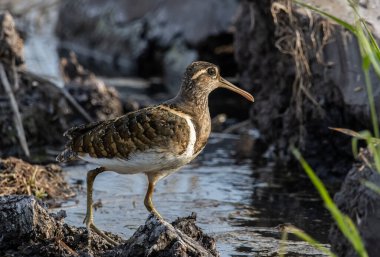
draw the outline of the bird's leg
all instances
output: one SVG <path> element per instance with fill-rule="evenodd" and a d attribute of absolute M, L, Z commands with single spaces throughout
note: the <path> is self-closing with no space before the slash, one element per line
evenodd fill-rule
<path fill-rule="evenodd" d="M 93 201 L 92 197 L 93 189 L 93 184 L 95 179 L 97 175 L 105 171 L 105 167 L 101 167 L 91 170 L 87 173 L 87 205 L 86 216 L 83 222 L 85 223 L 87 228 L 88 234 L 88 242 L 89 248 L 91 245 L 91 229 L 95 231 L 99 236 L 103 237 L 106 241 L 110 243 L 110 244 L 117 245 L 117 243 L 106 235 L 94 225 L 93 216 Z"/>
<path fill-rule="evenodd" d="M 154 187 L 156 183 L 159 179 L 157 176 L 151 175 L 147 175 L 148 177 L 148 183 L 149 181 L 147 192 L 144 200 L 144 204 L 148 211 L 153 214 L 153 215 L 159 219 L 163 220 L 162 216 L 159 213 L 155 208 L 152 201 L 153 191 L 154 193 Z"/>

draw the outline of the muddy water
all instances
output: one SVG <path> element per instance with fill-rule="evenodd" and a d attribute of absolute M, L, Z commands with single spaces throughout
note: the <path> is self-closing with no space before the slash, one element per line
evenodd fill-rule
<path fill-rule="evenodd" d="M 305 177 L 295 177 L 284 171 L 277 171 L 269 165 L 265 168 L 256 168 L 248 161 L 237 164 L 233 157 L 233 149 L 238 140 L 213 138 L 202 154 L 190 165 L 178 172 L 159 182 L 154 195 L 154 201 L 157 209 L 166 219 L 171 221 L 180 216 L 186 216 L 196 211 L 198 223 L 205 231 L 216 237 L 218 248 L 222 256 L 275 256 L 280 246 L 279 241 L 281 235 L 276 227 L 281 224 L 290 223 L 304 229 L 322 242 L 326 242 L 326 235 L 330 221 L 311 185 Z M 102 206 L 95 211 L 95 223 L 102 229 L 116 233 L 127 238 L 144 222 L 148 215 L 143 203 L 146 186 L 146 178 L 142 175 L 121 175 L 111 172 L 106 172 L 99 175 L 95 182 L 94 201 L 100 201 Z M 66 222 L 74 225 L 81 226 L 85 215 L 85 195 L 84 191 L 79 193 L 76 201 L 65 203 L 64 208 L 67 212 Z M 323 256 L 317 251 L 302 242 L 293 239 L 286 248 L 291 256 Z M 89 165 L 66 167 L 66 177 L 73 183 L 78 180 L 85 180 L 86 171 L 94 167 Z"/>

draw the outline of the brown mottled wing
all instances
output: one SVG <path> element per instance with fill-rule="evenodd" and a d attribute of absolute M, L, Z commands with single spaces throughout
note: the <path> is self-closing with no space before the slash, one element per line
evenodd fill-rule
<path fill-rule="evenodd" d="M 129 113 L 113 120 L 106 121 L 91 125 L 85 126 L 80 130 L 73 129 L 72 131 L 67 133 L 71 138 L 66 147 L 65 151 L 56 158 L 60 161 L 68 161 L 76 158 L 78 154 L 88 154 L 92 157 L 101 158 L 112 158 L 117 157 L 127 159 L 131 153 L 142 152 L 151 149 L 169 150 L 176 153 L 180 154 L 185 151 L 188 143 L 190 130 L 185 119 L 167 110 L 158 106 L 156 107 L 146 108 L 138 111 Z"/>

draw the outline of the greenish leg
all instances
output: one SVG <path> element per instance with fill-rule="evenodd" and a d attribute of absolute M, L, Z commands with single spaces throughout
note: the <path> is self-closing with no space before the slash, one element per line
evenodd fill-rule
<path fill-rule="evenodd" d="M 106 235 L 94 225 L 93 216 L 93 201 L 92 197 L 93 189 L 93 184 L 95 179 L 97 175 L 105 171 L 105 168 L 101 167 L 93 170 L 90 170 L 87 174 L 87 207 L 86 216 L 83 222 L 85 223 L 88 231 L 88 242 L 89 248 L 91 245 L 91 241 L 90 237 L 91 233 L 91 229 L 95 231 L 99 236 L 103 237 L 106 241 L 110 243 L 110 244 L 117 245 L 118 243 L 113 240 Z"/>
<path fill-rule="evenodd" d="M 144 200 L 144 204 L 148 211 L 158 218 L 159 219 L 163 220 L 162 216 L 159 213 L 155 208 L 152 201 L 153 191 L 154 193 L 154 187 L 159 178 L 155 176 L 148 175 L 148 180 L 149 182 L 147 192 Z"/>

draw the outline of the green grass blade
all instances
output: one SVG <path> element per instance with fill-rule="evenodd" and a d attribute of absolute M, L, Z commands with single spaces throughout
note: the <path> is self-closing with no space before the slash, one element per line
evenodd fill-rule
<path fill-rule="evenodd" d="M 370 143 L 371 142 L 367 142 L 367 145 L 369 150 L 372 154 L 374 159 L 375 167 L 378 173 L 379 172 L 380 174 L 380 150 L 379 152 L 380 147 Z"/>
<path fill-rule="evenodd" d="M 288 238 L 288 233 L 285 228 L 282 233 L 280 244 L 279 251 L 279 257 L 285 257 L 286 249 L 286 242 Z"/>
<path fill-rule="evenodd" d="M 380 50 L 379 45 L 378 45 L 376 40 L 371 32 L 371 31 L 368 27 L 367 23 L 363 20 L 362 19 L 362 23 L 366 31 L 366 34 L 369 36 L 371 45 L 373 49 L 373 51 L 376 55 L 378 60 L 380 60 Z"/>
<path fill-rule="evenodd" d="M 337 255 L 336 255 L 327 248 L 325 247 L 309 235 L 303 231 L 293 226 L 286 226 L 285 229 L 284 234 L 291 233 L 293 234 L 304 241 L 308 242 L 311 245 L 315 248 L 319 250 L 327 255 L 331 257 L 337 257 Z"/>
<path fill-rule="evenodd" d="M 355 158 L 358 154 L 357 147 L 357 141 L 358 139 L 363 140 L 365 140 L 367 144 L 367 148 L 368 148 L 373 157 L 376 169 L 380 174 L 380 139 L 378 138 L 372 137 L 370 132 L 368 131 L 363 131 L 359 133 L 349 129 L 339 128 L 331 128 L 329 129 L 339 132 L 353 137 L 352 143 L 352 147 Z"/>
<path fill-rule="evenodd" d="M 307 174 L 318 191 L 327 206 L 334 205 L 333 201 L 330 196 L 327 190 L 320 179 L 319 179 L 308 164 L 303 158 L 300 153 L 297 149 L 293 148 L 292 151 L 293 154 L 300 163 Z"/>
<path fill-rule="evenodd" d="M 326 207 L 329 211 L 336 223 L 338 227 L 345 237 L 349 240 L 351 244 L 358 254 L 362 257 L 368 257 L 367 253 L 358 231 L 356 227 L 349 217 L 340 212 L 330 196 L 326 188 L 320 179 L 316 175 L 312 169 L 309 165 L 303 158 L 299 151 L 294 148 L 292 150 L 293 154 L 300 163 L 307 174 L 318 191 L 322 198 L 324 202 Z"/>
<path fill-rule="evenodd" d="M 373 183 L 368 181 L 363 181 L 362 183 L 367 187 L 375 192 L 380 195 L 380 187 Z"/>
<path fill-rule="evenodd" d="M 377 56 L 373 50 L 372 46 L 363 30 L 363 29 L 359 23 L 356 30 L 356 35 L 358 40 L 361 51 L 362 57 L 364 59 L 368 57 L 376 74 L 380 77 L 380 62 L 377 57 Z M 365 70 L 370 68 L 368 67 L 363 67 Z"/>
<path fill-rule="evenodd" d="M 376 112 L 376 108 L 374 99 L 373 95 L 372 84 L 368 68 L 367 70 L 364 70 L 364 74 L 366 85 L 368 96 L 369 103 L 370 107 L 370 111 L 371 119 L 375 137 L 378 138 L 379 138 L 379 125 L 377 116 Z"/>
<path fill-rule="evenodd" d="M 380 173 L 380 145 L 376 145 L 378 146 L 375 146 L 374 155 L 375 162 L 377 171 Z"/>
<path fill-rule="evenodd" d="M 359 152 L 358 149 L 358 138 L 354 137 L 353 137 L 351 142 L 352 144 L 352 149 L 354 158 L 357 159 L 358 157 Z"/>
<path fill-rule="evenodd" d="M 352 25 L 345 21 L 322 10 L 313 6 L 307 4 L 301 1 L 297 0 L 293 0 L 294 2 L 303 7 L 307 8 L 316 12 L 321 15 L 329 18 L 353 33 L 356 34 L 356 28 Z"/>
<path fill-rule="evenodd" d="M 357 8 L 358 6 L 358 2 L 357 0 L 353 1 L 354 0 L 348 0 L 348 2 L 350 6 L 354 12 L 356 19 L 364 29 L 364 30 L 370 39 L 370 42 L 372 46 L 374 51 L 380 61 L 380 49 L 371 31 L 368 26 L 366 21 L 361 16 Z"/>

